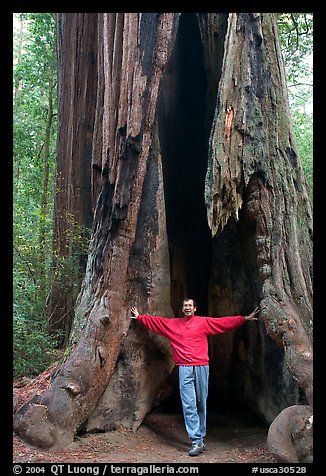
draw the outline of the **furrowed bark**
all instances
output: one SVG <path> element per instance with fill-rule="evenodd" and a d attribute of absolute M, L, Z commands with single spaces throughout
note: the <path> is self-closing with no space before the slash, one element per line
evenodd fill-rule
<path fill-rule="evenodd" d="M 108 431 L 121 425 L 136 430 L 148 412 L 177 389 L 173 381 L 173 365 L 167 341 L 130 321 L 129 310 L 135 304 L 142 313 L 179 316 L 180 301 L 186 294 L 198 299 L 198 314 L 216 316 L 239 314 L 246 315 L 256 306 L 260 306 L 259 322 L 248 323 L 236 332 L 209 338 L 211 402 L 233 398 L 243 401 L 271 426 L 270 439 L 273 454 L 280 451 L 279 458 L 302 462 L 311 460 L 310 427 L 305 430 L 306 416 L 312 412 L 312 210 L 291 126 L 283 65 L 274 15 L 263 13 L 98 13 L 96 17 L 96 71 L 86 84 L 92 84 L 92 145 L 90 168 L 92 195 L 86 203 L 94 208 L 94 223 L 85 276 L 75 309 L 75 320 L 64 360 L 57 370 L 50 388 L 18 410 L 15 416 L 15 430 L 30 443 L 44 447 L 66 446 L 77 431 Z M 274 445 L 280 431 L 284 441 L 294 440 L 286 455 Z M 70 122 L 78 129 L 78 116 L 68 114 Z M 79 73 L 75 70 L 72 76 L 78 82 Z M 75 141 L 67 137 L 67 148 Z M 292 427 L 288 415 L 295 415 Z"/>

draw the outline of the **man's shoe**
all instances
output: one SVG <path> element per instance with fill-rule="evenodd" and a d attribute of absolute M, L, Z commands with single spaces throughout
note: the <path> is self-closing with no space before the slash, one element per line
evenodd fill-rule
<path fill-rule="evenodd" d="M 205 451 L 205 447 L 204 443 L 200 443 L 202 444 L 193 444 L 191 448 L 188 452 L 188 455 L 191 456 L 197 456 L 204 451 Z"/>

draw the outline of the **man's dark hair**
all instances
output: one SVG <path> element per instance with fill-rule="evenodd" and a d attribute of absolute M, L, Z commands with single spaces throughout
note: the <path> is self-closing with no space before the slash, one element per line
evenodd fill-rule
<path fill-rule="evenodd" d="M 182 306 L 186 300 L 187 301 L 192 300 L 195 308 L 196 306 L 197 308 L 197 303 L 193 298 L 185 297 L 182 302 Z"/>

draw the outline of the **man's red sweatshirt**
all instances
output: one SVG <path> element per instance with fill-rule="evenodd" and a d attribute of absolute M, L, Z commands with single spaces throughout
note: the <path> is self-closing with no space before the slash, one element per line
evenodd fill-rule
<path fill-rule="evenodd" d="M 233 330 L 241 326 L 245 321 L 245 316 L 230 316 L 217 318 L 197 316 L 176 318 L 166 318 L 158 316 L 138 315 L 137 320 L 141 322 L 144 326 L 153 331 L 168 338 L 171 347 L 173 360 L 177 366 L 184 365 L 189 366 L 208 365 L 209 360 L 208 353 L 208 343 L 207 336 L 222 333 Z"/>

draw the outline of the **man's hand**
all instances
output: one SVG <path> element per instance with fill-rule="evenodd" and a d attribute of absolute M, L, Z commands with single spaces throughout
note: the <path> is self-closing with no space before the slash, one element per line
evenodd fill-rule
<path fill-rule="evenodd" d="M 137 318 L 139 314 L 139 313 L 136 307 L 131 307 L 131 311 L 132 315 L 131 318 L 133 319 L 137 319 Z"/>
<path fill-rule="evenodd" d="M 256 307 L 252 313 L 247 316 L 245 316 L 245 320 L 247 321 L 248 320 L 258 320 L 258 318 L 254 317 L 260 312 L 259 307 Z"/>

